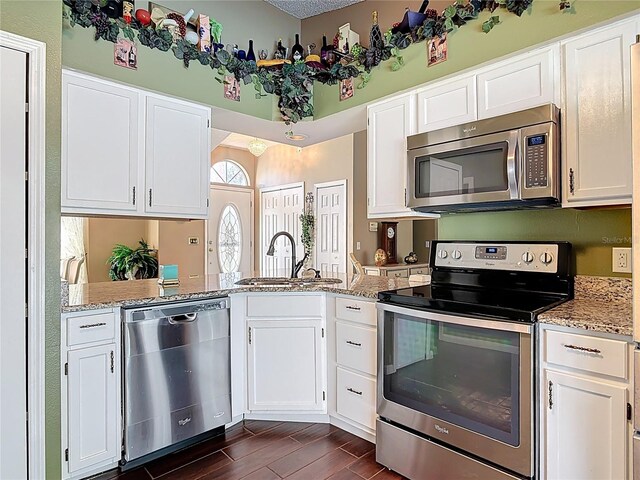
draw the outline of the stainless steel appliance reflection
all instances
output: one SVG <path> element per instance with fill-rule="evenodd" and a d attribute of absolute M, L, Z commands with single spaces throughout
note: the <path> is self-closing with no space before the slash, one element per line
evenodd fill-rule
<path fill-rule="evenodd" d="M 573 297 L 573 279 L 569 274 L 570 245 L 565 243 L 436 242 L 432 245 L 432 285 L 383 292 L 379 295 L 378 322 L 377 461 L 414 480 L 534 478 L 535 474 L 536 434 L 534 426 L 535 397 L 535 318 L 541 312 Z"/>
<path fill-rule="evenodd" d="M 128 462 L 194 437 L 231 421 L 230 350 L 230 331 L 228 298 L 196 303 L 187 303 L 123 311 L 124 331 L 124 460 Z"/>

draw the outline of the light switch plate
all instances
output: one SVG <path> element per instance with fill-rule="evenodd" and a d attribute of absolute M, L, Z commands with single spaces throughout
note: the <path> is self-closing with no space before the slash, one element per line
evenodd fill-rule
<path fill-rule="evenodd" d="M 369 222 L 369 231 L 372 232 L 377 232 L 378 230 L 378 223 L 376 222 Z"/>
<path fill-rule="evenodd" d="M 357 241 L 359 242 L 356 242 L 356 249 L 357 251 L 361 250 L 361 242 Z"/>
<path fill-rule="evenodd" d="M 632 248 L 623 248 L 613 247 L 612 250 L 612 271 L 616 273 L 631 273 L 632 269 Z"/>

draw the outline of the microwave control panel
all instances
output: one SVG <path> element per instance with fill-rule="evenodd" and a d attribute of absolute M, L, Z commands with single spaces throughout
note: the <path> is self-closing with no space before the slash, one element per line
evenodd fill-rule
<path fill-rule="evenodd" d="M 527 188 L 548 187 L 548 143 L 546 134 L 540 134 L 526 137 L 525 142 L 525 184 Z"/>

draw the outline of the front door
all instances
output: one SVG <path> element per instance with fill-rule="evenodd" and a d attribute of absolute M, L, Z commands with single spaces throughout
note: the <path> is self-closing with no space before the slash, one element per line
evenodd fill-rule
<path fill-rule="evenodd" d="M 211 204 L 207 226 L 208 241 L 207 250 L 207 273 L 212 274 L 240 272 L 251 274 L 253 267 L 252 257 L 253 241 L 253 190 L 244 188 L 225 186 L 211 186 L 210 193 Z"/>
<path fill-rule="evenodd" d="M 25 177 L 27 153 L 27 137 L 25 105 L 27 98 L 27 53 L 0 46 L 0 250 L 0 382 L 2 386 L 0 390 L 0 479 L 27 478 L 27 427 L 26 310 L 26 228 L 26 186 Z"/>

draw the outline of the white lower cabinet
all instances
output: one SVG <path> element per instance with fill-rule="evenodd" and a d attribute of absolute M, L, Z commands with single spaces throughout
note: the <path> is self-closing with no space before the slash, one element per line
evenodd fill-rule
<path fill-rule="evenodd" d="M 81 478 L 115 467 L 121 457 L 121 397 L 121 370 L 118 320 L 120 311 L 111 309 L 62 315 L 62 358 L 62 434 L 63 478 Z"/>
<path fill-rule="evenodd" d="M 328 324 L 328 341 L 329 401 L 328 406 L 331 422 L 342 428 L 371 441 L 375 441 L 376 395 L 377 338 L 377 312 L 374 300 L 363 300 L 347 296 L 327 296 Z"/>
<path fill-rule="evenodd" d="M 248 352 L 248 405 L 250 411 L 323 411 L 326 394 L 323 387 L 323 357 L 322 352 L 323 334 L 320 320 L 301 320 L 251 320 L 247 322 L 249 339 Z"/>
<path fill-rule="evenodd" d="M 545 374 L 548 393 L 546 417 L 546 462 L 547 480 L 586 480 L 619 479 L 626 479 L 627 387 L 576 375 L 547 370 Z"/>
<path fill-rule="evenodd" d="M 594 335 L 584 335 L 579 330 L 557 329 L 545 327 L 541 331 L 542 340 L 541 349 L 542 366 L 540 395 L 541 423 L 541 478 L 548 480 L 630 480 L 632 476 L 630 461 L 630 451 L 632 428 L 629 413 L 632 388 L 630 375 L 630 346 L 624 339 L 606 338 Z"/>

